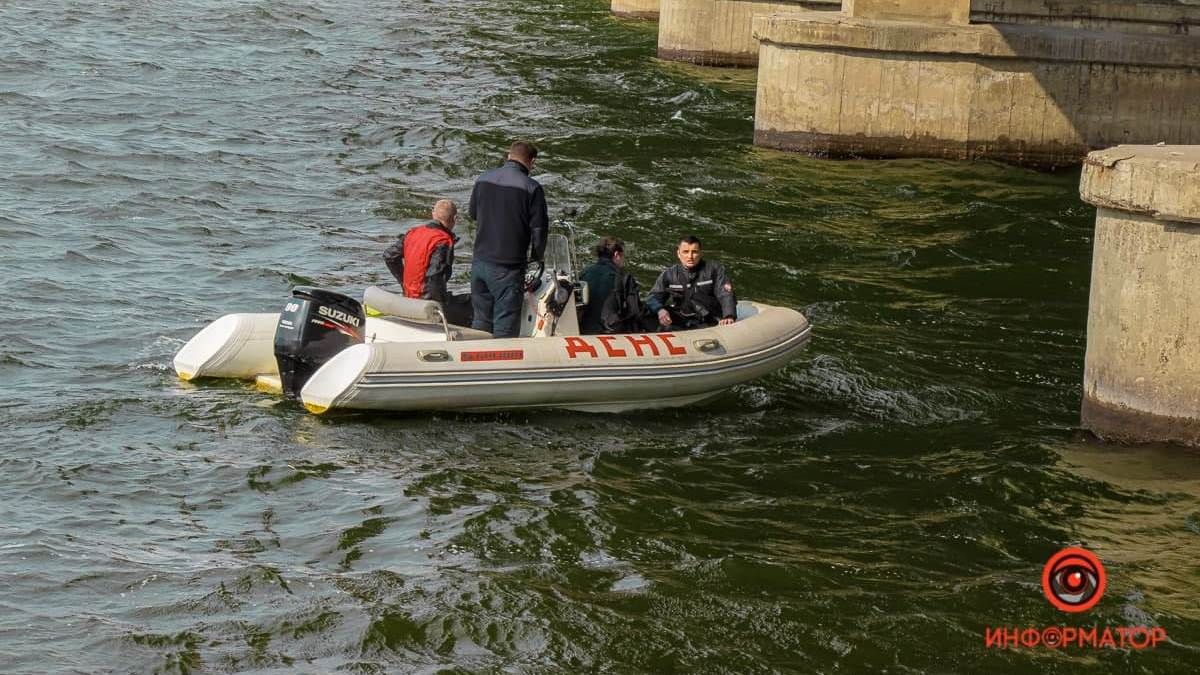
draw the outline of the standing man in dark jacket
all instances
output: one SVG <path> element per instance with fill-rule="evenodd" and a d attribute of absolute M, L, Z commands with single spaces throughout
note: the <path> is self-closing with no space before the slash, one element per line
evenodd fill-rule
<path fill-rule="evenodd" d="M 435 300 L 441 303 L 446 320 L 454 325 L 469 326 L 472 320 L 470 294 L 453 294 L 448 291 L 447 284 L 451 276 L 454 259 L 454 246 L 459 238 L 452 233 L 457 221 L 457 206 L 452 200 L 442 199 L 437 202 L 432 211 L 432 220 L 405 232 L 384 252 L 384 259 L 389 269 L 400 284 L 406 297 Z"/>
<path fill-rule="evenodd" d="M 548 234 L 548 213 L 542 186 L 530 176 L 538 151 L 532 143 L 518 140 L 511 145 L 504 166 L 483 173 L 475 182 L 469 205 L 469 214 L 477 224 L 474 246 L 471 288 L 474 313 L 473 328 L 490 332 L 497 338 L 518 336 L 520 314 L 524 291 L 524 272 L 527 261 L 542 262 Z"/>
<path fill-rule="evenodd" d="M 668 268 L 659 276 L 647 298 L 646 304 L 651 311 L 656 313 L 660 325 L 664 327 L 670 326 L 681 330 L 714 325 L 729 325 L 735 321 L 737 300 L 731 283 L 720 263 L 703 260 L 700 239 L 689 234 L 680 241 L 677 248 L 679 263 Z"/>

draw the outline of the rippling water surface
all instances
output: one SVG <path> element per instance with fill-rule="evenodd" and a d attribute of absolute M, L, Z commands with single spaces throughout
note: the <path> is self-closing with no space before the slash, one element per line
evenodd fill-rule
<path fill-rule="evenodd" d="M 754 72 L 693 69 L 654 60 L 654 24 L 613 20 L 604 2 L 157 1 L 0 3 L 0 259 L 8 291 L 0 331 L 0 575 L 0 671 L 609 672 L 1195 672 L 1199 667 L 1200 460 L 1177 449 L 1097 447 L 1077 431 L 1093 210 L 1078 201 L 1075 174 L 1046 175 L 986 163 L 817 161 L 752 147 Z M 612 232 L 633 243 L 638 275 L 648 285 L 681 231 L 696 231 L 732 271 L 743 297 L 805 309 L 817 330 L 806 358 L 697 410 L 609 416 L 562 413 L 314 416 L 241 383 L 181 384 L 169 366 L 174 352 L 205 323 L 228 311 L 274 311 L 297 282 L 352 292 L 388 279 L 379 252 L 440 195 L 466 200 L 472 180 L 517 136 L 536 138 L 551 208 L 579 206 L 585 238 Z M 984 650 L 985 626 L 1158 624 L 1172 639 L 1155 652 Z M 1050 607 L 1038 588 L 1042 564 L 1059 547 L 1075 544 L 1094 549 L 1109 567 L 1109 592 L 1092 613 L 1072 618 Z"/>

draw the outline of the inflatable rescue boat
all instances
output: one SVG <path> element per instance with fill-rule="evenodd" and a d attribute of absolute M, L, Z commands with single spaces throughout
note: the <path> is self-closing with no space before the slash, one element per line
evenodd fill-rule
<path fill-rule="evenodd" d="M 181 379 L 230 378 L 256 380 L 260 388 L 298 398 L 309 411 L 319 414 L 335 409 L 488 411 L 504 409 L 549 407 L 598 412 L 682 406 L 716 396 L 730 387 L 775 372 L 798 355 L 810 339 L 810 323 L 796 310 L 750 302 L 739 302 L 737 321 L 730 325 L 681 331 L 607 335 L 579 335 L 577 309 L 588 301 L 586 283 L 574 280 L 572 248 L 563 234 L 550 235 L 545 268 L 532 278 L 524 302 L 520 337 L 497 339 L 484 332 L 446 323 L 438 302 L 406 298 L 376 287 L 367 288 L 362 302 L 338 293 L 298 286 L 281 312 L 228 314 L 207 325 L 176 354 L 173 365 Z"/>

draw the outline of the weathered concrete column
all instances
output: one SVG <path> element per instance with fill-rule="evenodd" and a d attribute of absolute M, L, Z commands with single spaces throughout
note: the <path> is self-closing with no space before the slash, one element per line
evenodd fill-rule
<path fill-rule="evenodd" d="M 1084 164 L 1080 188 L 1081 198 L 1097 207 L 1084 377 L 1082 425 L 1104 438 L 1122 441 L 1165 441 L 1200 446 L 1200 146 L 1121 146 L 1089 154 Z"/>
<path fill-rule="evenodd" d="M 660 13 L 660 0 L 611 0 L 611 11 L 615 14 L 622 16 L 658 20 Z"/>
<path fill-rule="evenodd" d="M 755 17 L 776 13 L 809 10 L 837 12 L 841 9 L 841 0 L 777 0 L 770 2 L 751 0 L 661 0 L 661 11 L 659 19 L 658 58 L 716 66 L 754 66 L 758 63 L 759 41 L 753 36 L 752 23 Z"/>
<path fill-rule="evenodd" d="M 846 15 L 857 18 L 955 24 L 965 24 L 969 22 L 971 7 L 971 0 L 844 0 L 841 7 Z"/>
<path fill-rule="evenodd" d="M 754 33 L 761 41 L 755 125 L 756 144 L 826 156 L 988 158 L 1041 167 L 1078 165 L 1088 150 L 1124 143 L 1200 144 L 1200 40 L 1185 36 L 1097 32 L 1055 27 L 1003 24 L 959 25 L 850 16 L 842 13 L 806 12 L 755 18 Z"/>
<path fill-rule="evenodd" d="M 1189 4 L 1125 0 L 971 0 L 971 22 L 976 23 L 1012 23 L 1138 33 L 1183 34 L 1200 35 L 1200 4 Z"/>

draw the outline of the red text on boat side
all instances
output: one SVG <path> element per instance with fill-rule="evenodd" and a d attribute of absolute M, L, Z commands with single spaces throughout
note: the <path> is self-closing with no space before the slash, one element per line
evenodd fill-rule
<path fill-rule="evenodd" d="M 464 362 L 499 361 L 510 360 L 524 360 L 523 350 L 517 350 L 487 350 L 467 351 L 461 352 L 460 359 Z"/>
<path fill-rule="evenodd" d="M 687 354 L 687 349 L 672 341 L 676 336 L 672 333 L 657 333 L 652 335 L 610 335 L 587 338 L 572 336 L 564 338 L 564 345 L 568 357 L 574 359 L 583 356 L 590 358 L 625 358 L 631 355 L 630 348 L 635 356 L 644 356 L 648 354 L 655 356 L 678 356 Z"/>

